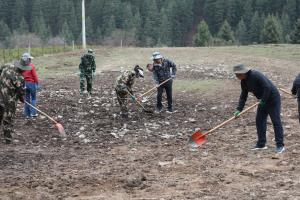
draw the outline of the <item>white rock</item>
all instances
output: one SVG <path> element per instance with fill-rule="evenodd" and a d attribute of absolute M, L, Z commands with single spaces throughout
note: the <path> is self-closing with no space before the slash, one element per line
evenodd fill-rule
<path fill-rule="evenodd" d="M 80 131 L 84 131 L 85 129 L 84 125 L 83 127 L 82 125 L 79 129 Z"/>
<path fill-rule="evenodd" d="M 89 143 L 90 141 L 90 140 L 85 138 L 83 141 L 85 143 Z"/>
<path fill-rule="evenodd" d="M 213 107 L 212 106 L 211 110 L 216 110 L 217 108 L 217 106 Z"/>
<path fill-rule="evenodd" d="M 81 139 L 84 139 L 86 136 L 83 134 L 79 135 L 80 140 Z"/>

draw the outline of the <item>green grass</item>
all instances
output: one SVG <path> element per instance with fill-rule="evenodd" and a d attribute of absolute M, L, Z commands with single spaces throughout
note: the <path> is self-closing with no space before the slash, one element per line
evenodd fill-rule
<path fill-rule="evenodd" d="M 194 93 L 202 92 L 206 92 L 215 91 L 221 87 L 223 84 L 224 86 L 224 80 L 177 80 L 175 81 L 174 82 L 174 91 L 181 92 L 185 91 L 186 92 L 196 92 Z"/>
<path fill-rule="evenodd" d="M 200 48 L 188 47 L 181 47 L 173 48 L 169 47 L 151 48 L 146 48 L 126 47 L 122 48 L 118 47 L 93 47 L 96 51 L 97 72 L 108 70 L 118 71 L 122 68 L 132 68 L 137 64 L 144 68 L 147 63 L 151 63 L 150 57 L 154 51 L 160 51 L 165 57 L 174 61 L 177 65 L 179 67 L 193 64 L 197 66 L 214 67 L 221 66 L 231 71 L 233 65 L 240 63 L 244 63 L 248 65 L 257 67 L 264 66 L 269 66 L 276 67 L 279 69 L 287 69 L 294 72 L 299 71 L 300 63 L 300 45 L 255 45 L 249 46 L 207 47 Z M 53 77 L 74 74 L 78 71 L 78 67 L 83 50 L 77 50 L 73 52 L 70 52 L 51 54 L 36 57 L 33 62 L 37 66 L 38 72 L 41 77 Z M 40 50 L 36 49 L 37 53 Z"/>

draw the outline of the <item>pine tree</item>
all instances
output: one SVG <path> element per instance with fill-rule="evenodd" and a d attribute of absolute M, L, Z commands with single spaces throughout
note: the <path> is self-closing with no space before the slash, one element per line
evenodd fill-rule
<path fill-rule="evenodd" d="M 110 36 L 112 33 L 116 28 L 115 21 L 115 17 L 112 15 L 109 20 L 107 24 L 108 25 L 104 27 L 104 34 L 102 34 L 106 37 Z"/>
<path fill-rule="evenodd" d="M 102 32 L 100 27 L 97 27 L 95 35 L 95 41 L 97 44 L 101 44 L 103 39 Z"/>
<path fill-rule="evenodd" d="M 255 13 L 252 18 L 250 26 L 248 33 L 248 41 L 251 43 L 259 43 L 260 41 L 260 37 L 262 26 L 263 25 L 261 19 L 261 18 L 258 13 L 259 12 L 255 12 Z"/>
<path fill-rule="evenodd" d="M 223 7 L 222 6 L 222 0 L 206 0 L 204 6 L 204 18 L 210 28 L 211 33 L 217 33 L 217 32 L 220 28 L 223 22 L 224 16 L 225 16 Z"/>
<path fill-rule="evenodd" d="M 159 42 L 162 46 L 167 45 L 165 46 L 170 46 L 172 42 L 171 40 L 172 26 L 172 25 L 168 16 L 167 12 L 166 12 L 163 8 L 161 12 L 162 14 L 162 18 L 161 25 L 159 29 L 161 34 L 160 35 Z"/>
<path fill-rule="evenodd" d="M 91 19 L 90 17 L 87 17 L 86 22 L 86 38 L 88 43 L 92 43 L 94 39 L 95 35 L 94 36 L 94 31 Z"/>
<path fill-rule="evenodd" d="M 234 41 L 234 37 L 233 32 L 231 28 L 231 27 L 227 21 L 226 19 L 223 24 L 218 33 L 218 38 L 223 39 L 223 40 L 228 42 L 232 42 Z"/>
<path fill-rule="evenodd" d="M 296 21 L 297 17 L 297 4 L 296 0 L 286 0 L 286 5 L 284 7 L 284 9 L 283 9 L 285 13 L 288 13 L 289 17 L 292 22 Z"/>
<path fill-rule="evenodd" d="M 4 43 L 5 46 L 8 46 L 8 41 L 11 35 L 11 34 L 10 30 L 8 26 L 5 22 L 1 20 L 0 23 L 0 41 Z"/>
<path fill-rule="evenodd" d="M 269 15 L 264 22 L 264 26 L 262 32 L 261 38 L 263 43 L 277 43 L 281 42 L 282 34 L 280 24 L 277 19 L 277 18 L 271 15 Z"/>
<path fill-rule="evenodd" d="M 300 19 L 298 19 L 296 25 L 295 23 L 295 27 L 292 34 L 292 43 L 295 44 L 300 44 Z"/>
<path fill-rule="evenodd" d="M 235 37 L 241 45 L 242 44 L 247 44 L 247 28 L 245 24 L 243 19 L 241 19 L 237 26 L 236 32 L 235 33 Z"/>
<path fill-rule="evenodd" d="M 21 21 L 18 29 L 17 29 L 19 33 L 24 34 L 22 33 L 27 34 L 29 32 L 29 28 L 27 22 L 26 23 L 24 16 Z"/>
<path fill-rule="evenodd" d="M 50 35 L 50 33 L 48 27 L 47 27 L 45 22 L 44 17 L 42 17 L 36 20 L 35 21 L 34 25 L 34 29 L 33 29 L 36 34 L 41 38 L 43 42 L 45 42 L 49 39 Z"/>
<path fill-rule="evenodd" d="M 288 42 L 290 42 L 290 38 L 291 28 L 290 19 L 288 15 L 287 14 L 283 14 L 281 18 L 281 22 L 283 37 L 284 42 L 290 43 Z"/>
<path fill-rule="evenodd" d="M 22 0 L 16 0 L 13 7 L 14 7 L 14 12 L 11 16 L 11 29 L 16 31 L 19 26 L 21 21 L 24 16 L 25 12 L 25 7 L 23 2 L 25 1 Z"/>
<path fill-rule="evenodd" d="M 73 36 L 71 32 L 68 24 L 66 20 L 63 24 L 61 32 L 61 36 L 63 37 L 66 44 L 70 44 L 72 42 L 73 38 Z"/>
<path fill-rule="evenodd" d="M 210 43 L 212 38 L 211 33 L 210 34 L 209 28 L 207 24 L 203 19 L 198 26 L 197 28 L 197 32 L 195 36 L 194 42 L 195 46 L 209 46 Z"/>

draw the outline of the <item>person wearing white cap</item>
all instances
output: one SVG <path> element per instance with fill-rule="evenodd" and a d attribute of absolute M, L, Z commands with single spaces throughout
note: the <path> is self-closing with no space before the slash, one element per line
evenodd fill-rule
<path fill-rule="evenodd" d="M 25 65 L 31 66 L 31 70 L 27 71 L 23 71 L 22 75 L 23 75 L 25 82 L 26 87 L 26 91 L 25 100 L 29 103 L 35 107 L 36 107 L 37 101 L 37 90 L 39 87 L 39 81 L 35 66 L 31 61 L 35 58 L 28 53 L 24 53 L 21 58 L 21 62 Z M 37 117 L 38 115 L 36 109 L 35 109 L 31 107 L 27 104 L 25 104 L 24 107 L 24 112 L 27 119 L 29 119 L 33 117 Z"/>
<path fill-rule="evenodd" d="M 176 75 L 176 71 L 177 71 L 175 63 L 169 60 L 164 58 L 159 52 L 154 52 L 152 55 L 151 59 L 153 60 L 153 69 L 152 67 L 154 82 L 158 85 L 167 80 L 170 79 L 170 80 L 163 84 L 158 87 L 157 92 L 157 99 L 156 112 L 159 113 L 161 112 L 163 107 L 162 102 L 162 96 L 164 88 L 166 90 L 168 105 L 167 109 L 167 113 L 173 113 L 172 89 L 173 79 L 175 79 Z"/>
<path fill-rule="evenodd" d="M 280 116 L 281 108 L 281 99 L 279 91 L 271 81 L 259 71 L 253 70 L 241 64 L 234 67 L 233 71 L 238 79 L 241 80 L 241 87 L 242 91 L 240 97 L 238 106 L 235 113 L 234 112 L 235 118 L 239 116 L 244 107 L 248 97 L 248 93 L 251 92 L 260 100 L 260 103 L 257 110 L 256 121 L 256 126 L 257 130 L 258 140 L 255 146 L 252 150 L 267 149 L 266 143 L 267 117 L 270 116 L 274 128 L 276 145 L 276 152 L 281 153 L 285 151 L 284 144 L 284 134 Z"/>

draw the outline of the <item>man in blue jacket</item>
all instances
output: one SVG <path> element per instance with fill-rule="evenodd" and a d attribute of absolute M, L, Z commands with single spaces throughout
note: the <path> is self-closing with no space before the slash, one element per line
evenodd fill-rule
<path fill-rule="evenodd" d="M 256 124 L 258 139 L 257 143 L 253 149 L 254 150 L 267 149 L 266 142 L 267 118 L 269 114 L 274 128 L 275 135 L 276 147 L 276 153 L 281 153 L 285 151 L 284 144 L 284 135 L 281 120 L 280 114 L 281 110 L 281 100 L 280 93 L 274 85 L 268 78 L 258 71 L 252 70 L 248 68 L 243 65 L 236 65 L 233 70 L 239 80 L 241 80 L 241 87 L 242 91 L 240 97 L 238 106 L 236 111 L 234 114 L 237 118 L 243 109 L 247 100 L 248 94 L 251 91 L 260 101 L 257 111 L 256 120 Z"/>
<path fill-rule="evenodd" d="M 164 88 L 166 90 L 168 105 L 167 109 L 167 113 L 173 113 L 172 89 L 173 79 L 175 79 L 176 75 L 176 70 L 177 72 L 176 66 L 173 62 L 169 60 L 164 58 L 159 52 L 154 52 L 152 57 L 153 61 L 153 77 L 156 84 L 158 85 L 160 84 L 168 79 L 173 78 L 170 80 L 158 87 L 157 94 L 157 111 L 155 111 L 159 113 L 161 112 L 163 107 L 162 102 L 162 96 Z"/>
<path fill-rule="evenodd" d="M 298 102 L 298 106 L 299 120 L 299 124 L 300 122 L 300 73 L 299 73 L 295 80 L 293 84 L 292 90 L 291 91 L 293 95 L 297 95 Z"/>

